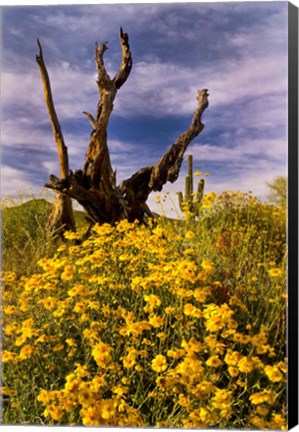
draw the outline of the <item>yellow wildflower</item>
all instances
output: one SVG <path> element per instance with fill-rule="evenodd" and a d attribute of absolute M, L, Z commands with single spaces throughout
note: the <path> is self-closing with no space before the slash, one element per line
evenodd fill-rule
<path fill-rule="evenodd" d="M 201 264 L 202 268 L 206 271 L 209 272 L 213 272 L 211 271 L 215 268 L 214 267 L 212 263 L 209 259 L 204 259 Z"/>
<path fill-rule="evenodd" d="M 82 295 L 86 294 L 86 289 L 84 285 L 76 285 L 68 291 L 68 295 L 71 297 Z"/>
<path fill-rule="evenodd" d="M 197 308 L 193 305 L 189 303 L 186 303 L 184 307 L 184 313 L 186 316 L 190 316 L 196 318 L 200 318 L 202 317 L 202 313 L 201 313 L 200 309 Z"/>
<path fill-rule="evenodd" d="M 226 354 L 224 358 L 224 360 L 227 364 L 232 366 L 236 366 L 241 358 L 241 354 L 239 352 L 235 351 L 233 351 L 229 349 Z"/>
<path fill-rule="evenodd" d="M 0 388 L 0 394 L 6 395 L 12 397 L 17 395 L 17 392 L 14 390 L 10 389 L 7 387 L 4 386 Z"/>
<path fill-rule="evenodd" d="M 270 390 L 264 390 L 264 391 L 252 394 L 249 398 L 252 404 L 255 405 L 266 403 L 270 405 L 274 404 L 276 398 L 274 393 Z"/>
<path fill-rule="evenodd" d="M 201 400 L 205 398 L 205 397 L 209 397 L 214 391 L 215 388 L 213 383 L 210 381 L 205 381 L 205 380 L 198 383 L 193 391 L 193 393 L 201 399 Z"/>
<path fill-rule="evenodd" d="M 257 406 L 256 411 L 258 414 L 262 416 L 266 416 L 268 414 L 269 410 L 270 409 L 261 406 Z"/>
<path fill-rule="evenodd" d="M 281 372 L 277 366 L 274 366 L 266 365 L 264 369 L 265 373 L 271 382 L 279 382 L 283 380 L 284 378 Z"/>
<path fill-rule="evenodd" d="M 261 417 L 256 416 L 252 416 L 250 419 L 251 423 L 257 428 L 261 430 L 265 430 L 265 423 L 266 425 L 265 421 L 260 418 Z"/>
<path fill-rule="evenodd" d="M 190 231 L 187 231 L 185 234 L 185 238 L 187 239 L 191 239 L 195 236 L 194 232 Z"/>
<path fill-rule="evenodd" d="M 221 316 L 215 316 L 210 318 L 205 321 L 205 326 L 207 330 L 213 333 L 214 333 L 220 330 L 225 326 L 225 322 Z"/>
<path fill-rule="evenodd" d="M 160 354 L 158 354 L 152 361 L 152 368 L 154 371 L 159 373 L 164 371 L 166 370 L 168 366 L 166 357 Z"/>
<path fill-rule="evenodd" d="M 90 382 L 86 382 L 82 381 L 79 386 L 78 393 L 78 400 L 81 405 L 92 405 L 92 404 L 94 400 L 94 396 L 92 390 L 92 385 Z"/>
<path fill-rule="evenodd" d="M 87 367 L 86 365 L 82 365 L 78 363 L 75 363 L 76 367 L 75 371 L 74 371 L 77 376 L 81 378 L 90 376 L 90 372 L 89 372 Z"/>
<path fill-rule="evenodd" d="M 3 309 L 4 314 L 8 315 L 12 315 L 17 313 L 17 307 L 13 305 L 9 306 L 4 306 Z"/>
<path fill-rule="evenodd" d="M 64 349 L 64 345 L 60 343 L 58 344 L 56 344 L 53 348 L 53 352 L 58 352 L 63 350 Z"/>
<path fill-rule="evenodd" d="M 64 412 L 60 406 L 54 405 L 53 404 L 47 406 L 44 412 L 44 415 L 45 417 L 50 416 L 53 420 L 60 421 L 64 414 Z"/>
<path fill-rule="evenodd" d="M 280 414 L 273 413 L 272 416 L 272 428 L 275 429 L 287 430 L 286 420 L 288 420 L 285 418 Z"/>
<path fill-rule="evenodd" d="M 209 358 L 206 362 L 207 365 L 214 368 L 218 368 L 223 363 L 219 358 L 218 356 L 214 355 L 210 357 Z"/>
<path fill-rule="evenodd" d="M 107 420 L 113 417 L 115 413 L 114 401 L 112 399 L 108 399 L 106 400 L 102 400 L 101 403 L 100 407 L 101 415 L 103 419 Z"/>
<path fill-rule="evenodd" d="M 73 347 L 77 346 L 76 345 L 76 343 L 74 339 L 72 338 L 68 338 L 64 341 L 66 342 L 68 346 Z"/>
<path fill-rule="evenodd" d="M 85 312 L 86 308 L 86 304 L 82 302 L 77 302 L 74 307 L 73 310 L 76 313 L 83 314 Z"/>
<path fill-rule="evenodd" d="M 19 324 L 15 321 L 12 322 L 12 323 L 5 326 L 4 329 L 3 329 L 6 336 L 11 336 L 19 332 Z"/>
<path fill-rule="evenodd" d="M 45 299 L 42 299 L 37 302 L 41 304 L 42 304 L 46 310 L 47 310 L 51 311 L 55 306 L 57 302 L 57 299 L 54 297 L 50 297 L 50 296 Z"/>
<path fill-rule="evenodd" d="M 204 287 L 206 288 L 198 288 L 194 290 L 193 295 L 196 300 L 201 303 L 205 302 L 207 298 L 211 293 L 211 289 L 208 287 Z"/>
<path fill-rule="evenodd" d="M 164 318 L 156 315 L 152 315 L 149 319 L 149 324 L 155 328 L 159 328 L 159 327 L 163 326 L 164 322 Z"/>
<path fill-rule="evenodd" d="M 112 359 L 111 352 L 112 352 L 112 348 L 107 344 L 100 342 L 94 346 L 92 350 L 92 354 L 95 360 L 99 367 L 105 368 L 107 365 Z"/>
<path fill-rule="evenodd" d="M 164 309 L 165 313 L 170 315 L 175 313 L 176 312 L 176 308 L 174 307 L 169 307 L 171 306 L 167 307 Z"/>
<path fill-rule="evenodd" d="M 16 363 L 18 357 L 16 353 L 6 350 L 5 349 L 2 353 L 2 362 L 4 363 L 13 362 L 11 363 Z"/>
<path fill-rule="evenodd" d="M 215 394 L 212 400 L 212 405 L 216 408 L 220 409 L 221 410 L 226 408 L 230 406 L 232 401 L 231 398 L 231 391 L 227 391 L 226 389 L 216 389 Z"/>
<path fill-rule="evenodd" d="M 249 359 L 245 356 L 239 360 L 237 365 L 240 371 L 244 373 L 250 373 L 253 369 L 253 364 L 252 360 Z"/>
<path fill-rule="evenodd" d="M 24 360 L 30 358 L 32 355 L 37 353 L 39 351 L 34 347 L 33 347 L 30 345 L 26 345 L 21 349 L 19 357 L 21 359 L 19 360 Z"/>
<path fill-rule="evenodd" d="M 180 358 L 185 355 L 185 350 L 183 349 L 179 350 L 181 349 L 178 349 L 174 350 L 168 350 L 167 352 L 167 356 L 172 358 L 176 359 Z"/>
<path fill-rule="evenodd" d="M 129 356 L 131 355 L 124 357 L 123 360 L 123 364 L 126 369 L 130 369 L 134 367 L 136 363 L 136 358 L 133 356 Z"/>
<path fill-rule="evenodd" d="M 277 268 L 273 268 L 269 270 L 268 269 L 268 273 L 270 277 L 274 278 L 282 276 L 284 272 L 281 269 Z"/>
<path fill-rule="evenodd" d="M 61 279 L 65 281 L 68 281 L 73 279 L 75 271 L 75 270 L 76 269 L 69 265 L 66 265 L 63 272 L 61 274 Z"/>
<path fill-rule="evenodd" d="M 239 375 L 239 370 L 238 368 L 233 366 L 229 366 L 228 369 L 228 373 L 229 371 L 230 376 L 235 377 Z"/>

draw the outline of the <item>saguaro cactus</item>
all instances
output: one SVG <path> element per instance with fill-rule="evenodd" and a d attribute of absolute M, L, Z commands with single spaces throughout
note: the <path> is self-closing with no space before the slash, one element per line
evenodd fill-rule
<path fill-rule="evenodd" d="M 199 215 L 204 193 L 204 179 L 199 180 L 196 193 L 193 192 L 193 156 L 188 154 L 188 165 L 187 174 L 185 178 L 185 194 L 184 198 L 182 192 L 178 192 L 178 198 L 181 211 L 189 218 L 194 218 Z"/>

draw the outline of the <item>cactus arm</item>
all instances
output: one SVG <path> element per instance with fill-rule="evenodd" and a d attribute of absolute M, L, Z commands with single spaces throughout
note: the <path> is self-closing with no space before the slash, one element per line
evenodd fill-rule
<path fill-rule="evenodd" d="M 184 203 L 183 196 L 182 192 L 178 192 L 177 195 L 178 195 L 179 205 L 182 212 L 183 214 L 184 212 Z"/>
<path fill-rule="evenodd" d="M 189 187 L 190 193 L 190 197 L 193 193 L 193 157 L 192 155 L 188 155 L 188 165 L 187 176 L 191 177 L 190 178 L 190 189 Z"/>
<path fill-rule="evenodd" d="M 204 192 L 204 180 L 202 179 L 198 181 L 197 192 L 193 195 L 193 156 L 188 154 L 188 160 L 187 173 L 185 177 L 185 186 L 184 197 L 182 192 L 178 192 L 178 199 L 180 208 L 183 213 L 188 213 L 188 218 L 194 219 L 196 216 L 200 216 L 200 211 L 202 203 Z"/>

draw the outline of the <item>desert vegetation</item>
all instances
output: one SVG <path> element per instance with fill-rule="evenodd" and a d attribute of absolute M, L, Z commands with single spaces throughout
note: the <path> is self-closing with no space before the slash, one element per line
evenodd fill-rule
<path fill-rule="evenodd" d="M 223 193 L 206 193 L 201 200 L 201 207 L 195 218 L 186 215 L 178 220 L 164 218 L 148 219 L 147 224 L 125 220 L 112 224 L 95 224 L 89 237 L 84 237 L 86 227 L 81 219 L 81 231 L 64 233 L 65 240 L 47 235 L 43 228 L 48 207 L 46 200 L 38 200 L 18 206 L 3 206 L 3 327 L 2 372 L 3 424 L 17 424 L 112 426 L 142 426 L 196 428 L 228 428 L 287 429 L 286 377 L 286 207 L 262 202 L 250 194 L 228 191 Z M 167 198 L 167 194 L 156 198 L 161 201 Z M 22 217 L 21 225 L 14 222 Z"/>

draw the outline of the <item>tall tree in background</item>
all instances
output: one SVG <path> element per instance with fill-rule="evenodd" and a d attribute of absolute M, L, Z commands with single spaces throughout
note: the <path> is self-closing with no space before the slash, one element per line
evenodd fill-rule
<path fill-rule="evenodd" d="M 287 193 L 287 177 L 283 176 L 279 176 L 274 179 L 272 183 L 267 183 L 267 185 L 270 190 L 270 192 L 267 197 L 270 202 L 274 204 L 278 205 L 282 207 L 286 207 Z"/>
<path fill-rule="evenodd" d="M 48 223 L 50 229 L 75 229 L 74 220 L 71 203 L 72 197 L 85 209 L 89 223 L 114 223 L 123 219 L 143 221 L 145 214 L 152 215 L 146 203 L 149 195 L 152 191 L 160 191 L 167 181 L 174 182 L 178 177 L 186 148 L 190 143 L 204 128 L 201 118 L 204 111 L 208 106 L 208 90 L 204 89 L 198 91 L 197 100 L 197 108 L 194 114 L 189 127 L 154 165 L 139 169 L 135 174 L 118 185 L 116 179 L 116 174 L 113 170 L 111 164 L 107 138 L 107 129 L 115 98 L 119 89 L 123 86 L 129 77 L 132 66 L 132 55 L 130 50 L 128 34 L 124 33 L 121 27 L 120 32 L 120 39 L 122 51 L 122 60 L 118 71 L 112 80 L 106 70 L 103 58 L 105 52 L 108 48 L 106 43 L 99 45 L 95 44 L 95 60 L 98 78 L 97 82 L 99 97 L 95 116 L 88 112 L 84 112 L 92 127 L 92 131 L 85 158 L 83 168 L 73 172 L 69 168 L 67 147 L 64 142 L 62 131 L 55 110 L 49 78 L 44 60 L 41 43 L 38 39 L 39 53 L 36 58 L 41 73 L 45 98 L 58 151 L 60 167 L 60 179 L 52 174 L 46 186 L 58 193 Z"/>

